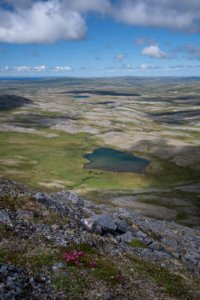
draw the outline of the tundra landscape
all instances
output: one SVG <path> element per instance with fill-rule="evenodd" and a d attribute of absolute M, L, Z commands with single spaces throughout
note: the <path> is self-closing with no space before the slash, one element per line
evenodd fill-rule
<path fill-rule="evenodd" d="M 200 221 L 200 166 L 199 145 L 200 116 L 199 79 L 195 78 L 120 78 L 82 79 L 75 78 L 6 79 L 0 80 L 0 208 L 0 295 L 1 299 L 106 299 L 164 299 L 186 299 L 197 300 L 200 296 L 199 279 L 200 261 L 199 257 L 200 241 L 199 231 Z"/>
<path fill-rule="evenodd" d="M 200 1 L 196 0 L 0 0 L 0 300 L 200 300 L 200 37 Z"/>
<path fill-rule="evenodd" d="M 0 101 L 1 114 L 0 119 L 0 170 L 2 175 L 38 188 L 43 191 L 56 191 L 62 189 L 70 189 L 91 200 L 101 203 L 122 207 L 133 208 L 144 215 L 160 219 L 173 220 L 179 223 L 199 228 L 200 222 L 199 202 L 200 182 L 200 116 L 199 79 L 195 78 L 185 79 L 174 78 L 150 79 L 125 77 L 127 78 L 93 79 L 69 79 L 1 80 L 0 85 L 1 90 Z M 133 171 L 126 169 L 130 162 L 125 166 L 126 157 L 121 160 L 117 157 L 115 163 L 119 167 L 119 171 L 112 165 L 108 171 L 109 157 L 107 162 L 104 157 L 100 157 L 95 168 L 95 161 L 91 167 L 87 158 L 95 149 L 107 148 L 134 155 L 147 161 L 147 165 L 140 170 Z M 125 167 L 120 172 L 120 165 Z"/>

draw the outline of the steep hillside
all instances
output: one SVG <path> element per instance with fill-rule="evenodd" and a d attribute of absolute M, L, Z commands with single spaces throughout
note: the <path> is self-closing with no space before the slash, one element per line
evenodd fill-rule
<path fill-rule="evenodd" d="M 85 199 L 81 199 L 76 193 L 64 190 L 53 194 L 47 194 L 31 191 L 26 187 L 15 182 L 1 177 L 0 184 L 0 299 L 7 299 L 143 299 L 200 299 L 200 232 L 171 222 L 161 221 L 143 217 L 128 209 L 111 207 L 95 204 Z"/>

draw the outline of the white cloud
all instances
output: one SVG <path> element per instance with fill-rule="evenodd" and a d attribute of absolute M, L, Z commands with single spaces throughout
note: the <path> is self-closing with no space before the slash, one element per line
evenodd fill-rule
<path fill-rule="evenodd" d="M 120 53 L 121 54 L 117 54 L 114 58 L 113 60 L 116 62 L 120 62 L 124 60 L 125 59 L 125 55 Z"/>
<path fill-rule="evenodd" d="M 46 66 L 45 65 L 41 65 L 39 66 L 23 66 L 11 67 L 10 66 L 8 70 L 10 71 L 17 72 L 44 72 L 48 70 Z"/>
<path fill-rule="evenodd" d="M 44 71 L 42 72 L 46 71 L 46 66 L 44 65 L 39 66 L 33 67 L 33 70 L 39 72 L 41 72 Z"/>
<path fill-rule="evenodd" d="M 39 65 L 41 66 L 15 66 L 17 67 L 6 66 L 2 68 L 1 67 L 1 72 L 18 73 L 42 73 L 40 72 L 46 73 L 63 72 L 71 71 L 72 69 L 71 67 L 64 65 L 66 66 L 62 66 L 48 67 L 44 65 Z"/>
<path fill-rule="evenodd" d="M 184 64 L 180 65 L 172 65 L 165 67 L 165 71 L 187 71 L 200 70 L 200 65 L 199 65 Z"/>
<path fill-rule="evenodd" d="M 72 40 L 81 39 L 85 37 L 87 31 L 86 18 L 87 13 L 98 13 L 105 14 L 121 22 L 131 25 L 135 25 L 161 27 L 185 31 L 200 32 L 200 0 L 159 0 L 117 0 L 113 1 L 109 0 L 21 0 L 2 0 L 0 3 L 0 41 L 11 43 L 53 43 L 60 40 Z M 14 9 L 5 9 L 4 3 L 12 6 Z"/>
<path fill-rule="evenodd" d="M 181 72 L 199 71 L 200 69 L 200 65 L 183 64 L 175 65 L 167 65 L 169 66 L 161 65 L 143 64 L 141 64 L 138 68 L 138 70 L 140 70 L 144 72 L 151 72 L 162 71 L 162 74 L 167 73 L 171 73 L 180 71 Z"/>
<path fill-rule="evenodd" d="M 63 7 L 67 10 L 73 10 L 81 12 L 96 11 L 100 12 L 101 13 L 105 13 L 109 11 L 110 11 L 111 7 L 109 0 L 70 0 L 63 0 L 62 3 L 63 3 Z"/>
<path fill-rule="evenodd" d="M 21 1 L 20 5 L 16 5 L 19 3 L 11 0 L 8 2 L 13 2 L 14 10 L 0 10 L 0 41 L 11 43 L 52 43 L 61 40 L 71 40 L 82 39 L 85 35 L 87 30 L 83 14 L 84 12 L 93 11 L 103 12 L 108 9 L 110 3 L 106 0 L 96 0 L 90 1 L 88 0 L 84 1 L 78 0 L 74 1 L 64 0 L 56 0 L 40 1 L 34 2 L 33 0 L 31 6 L 29 1 Z"/>
<path fill-rule="evenodd" d="M 200 15 L 200 0 L 175 0 L 150 0 L 119 0 L 114 8 L 112 13 L 115 18 L 120 21 L 126 23 L 130 25 L 142 25 L 147 26 L 162 27 L 181 30 L 192 31 L 200 31 L 199 25 Z"/>
<path fill-rule="evenodd" d="M 52 68 L 52 71 L 59 72 L 69 71 L 73 69 L 72 68 L 68 66 L 57 66 L 54 68 Z"/>
<path fill-rule="evenodd" d="M 20 67 L 15 67 L 14 70 L 18 72 L 26 72 L 31 70 L 31 68 L 27 66 L 18 66 Z"/>
<path fill-rule="evenodd" d="M 160 50 L 159 46 L 157 45 L 151 45 L 146 47 L 142 50 L 142 54 L 153 58 L 164 58 L 168 56 L 167 53 L 164 52 Z"/>
<path fill-rule="evenodd" d="M 1 25 L 0 30 L 0 40 L 4 42 L 21 43 L 52 43 L 58 40 L 79 39 L 83 37 L 86 31 L 86 27 L 83 19 L 80 14 L 74 11 L 70 11 L 63 12 L 62 7 L 58 1 L 54 0 L 46 2 L 37 2 L 33 4 L 31 8 L 23 9 L 20 8 L 15 11 L 0 12 Z"/>

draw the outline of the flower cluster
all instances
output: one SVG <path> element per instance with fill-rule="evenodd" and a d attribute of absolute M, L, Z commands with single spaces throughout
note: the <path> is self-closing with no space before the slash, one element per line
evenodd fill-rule
<path fill-rule="evenodd" d="M 80 258 L 84 257 L 85 256 L 87 255 L 82 251 L 79 251 L 75 250 L 71 252 L 65 252 L 64 254 L 64 258 L 67 263 L 71 263 L 77 266 L 80 262 Z M 83 263 L 88 265 L 88 267 L 92 268 L 96 268 L 97 264 L 95 260 L 91 260 L 89 263 L 87 259 L 85 260 L 87 261 L 82 261 Z"/>
<path fill-rule="evenodd" d="M 86 255 L 85 254 L 85 253 L 81 251 L 77 251 L 75 250 L 69 253 L 65 252 L 64 255 L 64 260 L 65 258 L 66 262 L 70 263 L 69 262 L 75 263 L 73 264 L 78 265 L 79 261 L 80 258 Z"/>
<path fill-rule="evenodd" d="M 89 267 L 94 268 L 96 268 L 97 264 L 96 261 L 91 261 L 89 265 Z"/>

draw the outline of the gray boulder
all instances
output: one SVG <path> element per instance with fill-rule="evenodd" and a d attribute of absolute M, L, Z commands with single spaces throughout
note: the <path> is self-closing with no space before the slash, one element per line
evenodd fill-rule
<path fill-rule="evenodd" d="M 169 238 L 164 238 L 160 241 L 164 244 L 164 246 L 171 248 L 175 250 L 177 250 L 178 244 L 177 246 L 177 241 L 175 239 Z"/>
<path fill-rule="evenodd" d="M 195 265 L 198 265 L 199 261 L 199 259 L 200 257 L 198 252 L 192 251 L 194 252 L 187 252 L 185 256 L 182 257 L 182 259 L 191 263 Z"/>
<path fill-rule="evenodd" d="M 7 210 L 1 210 L 0 213 L 0 223 L 7 224 L 5 225 L 12 226 L 12 223 L 10 218 L 7 212 L 5 211 Z"/>
<path fill-rule="evenodd" d="M 80 198 L 75 192 L 71 191 L 69 195 L 69 200 L 74 204 L 78 206 L 84 206 L 84 201 L 81 199 Z"/>
<path fill-rule="evenodd" d="M 161 244 L 159 242 L 155 242 L 151 244 L 150 244 L 148 248 L 150 248 L 152 250 L 157 251 L 161 251 L 163 249 Z"/>
<path fill-rule="evenodd" d="M 130 243 L 135 238 L 134 234 L 130 231 L 129 231 L 125 233 L 121 235 L 120 234 L 120 238 L 121 242 Z"/>
<path fill-rule="evenodd" d="M 122 233 L 124 233 L 128 231 L 128 225 L 126 221 L 124 220 L 117 220 L 118 221 L 115 221 L 116 226 L 117 224 L 117 230 Z"/>
<path fill-rule="evenodd" d="M 34 217 L 34 212 L 26 210 L 20 209 L 18 209 L 16 213 L 17 215 L 16 214 L 17 219 L 26 221 L 29 220 L 33 219 Z"/>
<path fill-rule="evenodd" d="M 91 217 L 87 219 L 83 219 L 82 222 L 89 231 L 95 232 L 101 234 L 99 233 L 109 232 L 113 232 L 117 229 L 117 225 L 115 224 L 113 220 L 109 215 L 103 214 L 96 214 Z"/>
<path fill-rule="evenodd" d="M 49 207 L 52 205 L 52 201 L 50 197 L 47 195 L 43 193 L 38 192 L 38 193 L 35 194 L 33 198 L 37 201 L 46 206 Z"/>
<path fill-rule="evenodd" d="M 139 238 L 144 238 L 148 236 L 142 231 L 140 229 L 138 232 L 137 230 L 136 236 Z"/>

